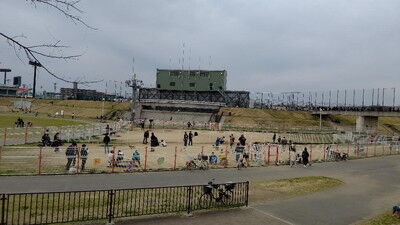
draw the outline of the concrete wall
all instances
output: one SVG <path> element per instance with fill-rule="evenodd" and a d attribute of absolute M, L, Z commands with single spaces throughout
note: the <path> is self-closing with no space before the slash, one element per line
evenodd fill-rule
<path fill-rule="evenodd" d="M 212 114 L 210 113 L 204 113 L 182 112 L 170 112 L 166 111 L 146 110 L 142 110 L 141 113 L 140 118 L 142 119 L 146 118 L 147 120 L 152 118 L 155 122 L 156 126 L 162 124 L 167 124 L 186 125 L 188 121 L 189 122 L 193 123 L 193 120 L 194 121 L 196 125 L 205 126 L 205 124 L 209 124 Z"/>
<path fill-rule="evenodd" d="M 356 131 L 359 132 L 373 133 L 377 133 L 378 129 L 378 117 L 374 116 L 358 116 L 356 120 Z"/>

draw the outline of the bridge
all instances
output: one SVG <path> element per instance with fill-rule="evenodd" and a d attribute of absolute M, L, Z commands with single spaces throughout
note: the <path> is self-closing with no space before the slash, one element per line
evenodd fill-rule
<path fill-rule="evenodd" d="M 359 132 L 373 133 L 377 133 L 378 129 L 378 117 L 400 117 L 400 109 L 397 107 L 331 107 L 321 107 L 319 108 L 313 108 L 310 110 L 312 115 L 322 115 L 320 116 L 329 115 L 340 115 L 355 116 L 357 117 L 356 122 L 356 131 Z"/>

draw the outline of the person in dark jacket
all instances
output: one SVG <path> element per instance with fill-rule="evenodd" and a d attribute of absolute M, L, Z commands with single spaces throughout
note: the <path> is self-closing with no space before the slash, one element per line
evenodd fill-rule
<path fill-rule="evenodd" d="M 188 145 L 188 141 L 189 137 L 186 131 L 184 134 L 183 142 L 184 140 L 184 146 L 187 146 Z"/>
<path fill-rule="evenodd" d="M 159 146 L 158 138 L 153 134 L 155 133 L 151 133 L 151 139 L 150 137 L 151 141 L 150 139 L 151 143 L 151 147 L 155 147 Z"/>
<path fill-rule="evenodd" d="M 188 135 L 188 145 L 192 146 L 193 144 L 193 133 L 190 131 Z"/>
<path fill-rule="evenodd" d="M 307 148 L 308 147 L 305 147 L 302 153 L 302 161 L 304 165 L 304 167 L 308 167 L 307 166 L 309 163 L 309 154 Z"/>
<path fill-rule="evenodd" d="M 71 164 L 73 165 L 75 164 L 76 156 L 77 146 L 76 142 L 72 142 L 72 144 L 71 145 L 67 147 L 66 151 L 65 155 L 66 154 L 67 159 L 66 170 L 69 170 L 71 166 Z"/>
<path fill-rule="evenodd" d="M 103 139 L 104 148 L 105 154 L 108 154 L 109 152 L 109 144 L 111 140 L 108 134 L 106 133 Z"/>
<path fill-rule="evenodd" d="M 146 144 L 148 143 L 149 134 L 149 130 L 146 130 L 144 133 L 143 140 L 144 141 L 141 143 Z"/>
<path fill-rule="evenodd" d="M 240 145 L 245 146 L 246 144 L 246 139 L 243 134 L 239 137 L 238 141 L 239 140 Z"/>
<path fill-rule="evenodd" d="M 80 154 L 81 160 L 81 171 L 83 171 L 85 167 L 85 166 L 88 156 L 89 151 L 87 146 L 85 145 L 87 144 L 83 144 L 81 148 Z"/>

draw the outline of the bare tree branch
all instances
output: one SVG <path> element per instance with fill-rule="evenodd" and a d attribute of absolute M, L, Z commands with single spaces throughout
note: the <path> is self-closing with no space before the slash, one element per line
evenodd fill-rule
<path fill-rule="evenodd" d="M 89 25 L 78 16 L 79 15 L 73 14 L 75 13 L 82 14 L 84 12 L 78 8 L 77 5 L 80 1 L 81 0 L 28 0 L 26 1 L 31 1 L 32 4 L 37 5 L 37 3 L 43 4 L 55 9 L 62 14 L 72 21 L 73 23 L 77 24 L 81 24 L 87 27 L 88 28 L 96 30 L 97 29 Z"/>
<path fill-rule="evenodd" d="M 33 45 L 29 46 L 22 43 L 19 39 L 22 38 L 27 38 L 23 35 L 15 36 L 9 36 L 5 34 L 0 32 L 0 37 L 5 38 L 7 42 L 13 49 L 16 55 L 21 62 L 23 62 L 19 52 L 24 52 L 27 58 L 32 61 L 35 61 L 41 64 L 43 69 L 47 72 L 52 76 L 58 79 L 68 83 L 73 83 L 77 81 L 68 80 L 64 78 L 57 75 L 47 68 L 44 64 L 40 62 L 39 57 L 62 60 L 66 61 L 71 59 L 75 60 L 82 55 L 81 54 L 75 55 L 63 55 L 62 52 L 60 54 L 48 53 L 45 52 L 46 49 L 50 50 L 54 50 L 66 48 L 70 46 L 61 45 L 59 40 L 54 43 L 49 44 L 45 44 Z M 54 9 L 62 14 L 76 24 L 80 24 L 88 28 L 96 30 L 97 29 L 89 25 L 76 14 L 81 14 L 84 12 L 78 8 L 78 4 L 81 0 L 24 0 L 30 2 L 36 7 L 39 3 L 40 4 L 46 5 Z M 91 81 L 83 82 L 79 81 L 78 83 L 95 83 L 103 81 L 101 80 L 99 81 Z"/>

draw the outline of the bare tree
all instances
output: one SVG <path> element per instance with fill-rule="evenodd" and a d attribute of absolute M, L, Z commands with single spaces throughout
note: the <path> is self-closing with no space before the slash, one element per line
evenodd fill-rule
<path fill-rule="evenodd" d="M 22 53 L 31 61 L 35 61 L 41 64 L 43 69 L 47 72 L 52 76 L 56 78 L 65 82 L 71 83 L 75 82 L 82 83 L 87 83 L 100 82 L 98 81 L 85 82 L 81 81 L 74 81 L 68 80 L 58 75 L 53 72 L 44 64 L 40 60 L 44 58 L 62 60 L 72 60 L 76 59 L 81 56 L 81 54 L 73 55 L 64 55 L 62 50 L 70 46 L 62 45 L 60 40 L 54 42 L 49 44 L 27 45 L 23 40 L 27 38 L 23 35 L 13 36 L 5 34 L 0 31 L 0 37 L 4 38 L 7 42 L 13 49 L 17 57 L 22 61 L 20 53 Z M 73 23 L 82 25 L 90 29 L 96 29 L 85 22 L 79 15 L 83 14 L 83 10 L 79 9 L 78 4 L 81 0 L 24 0 L 31 3 L 34 7 L 38 7 L 38 5 L 42 5 L 47 6 L 57 11 L 68 19 L 72 21 Z"/>

